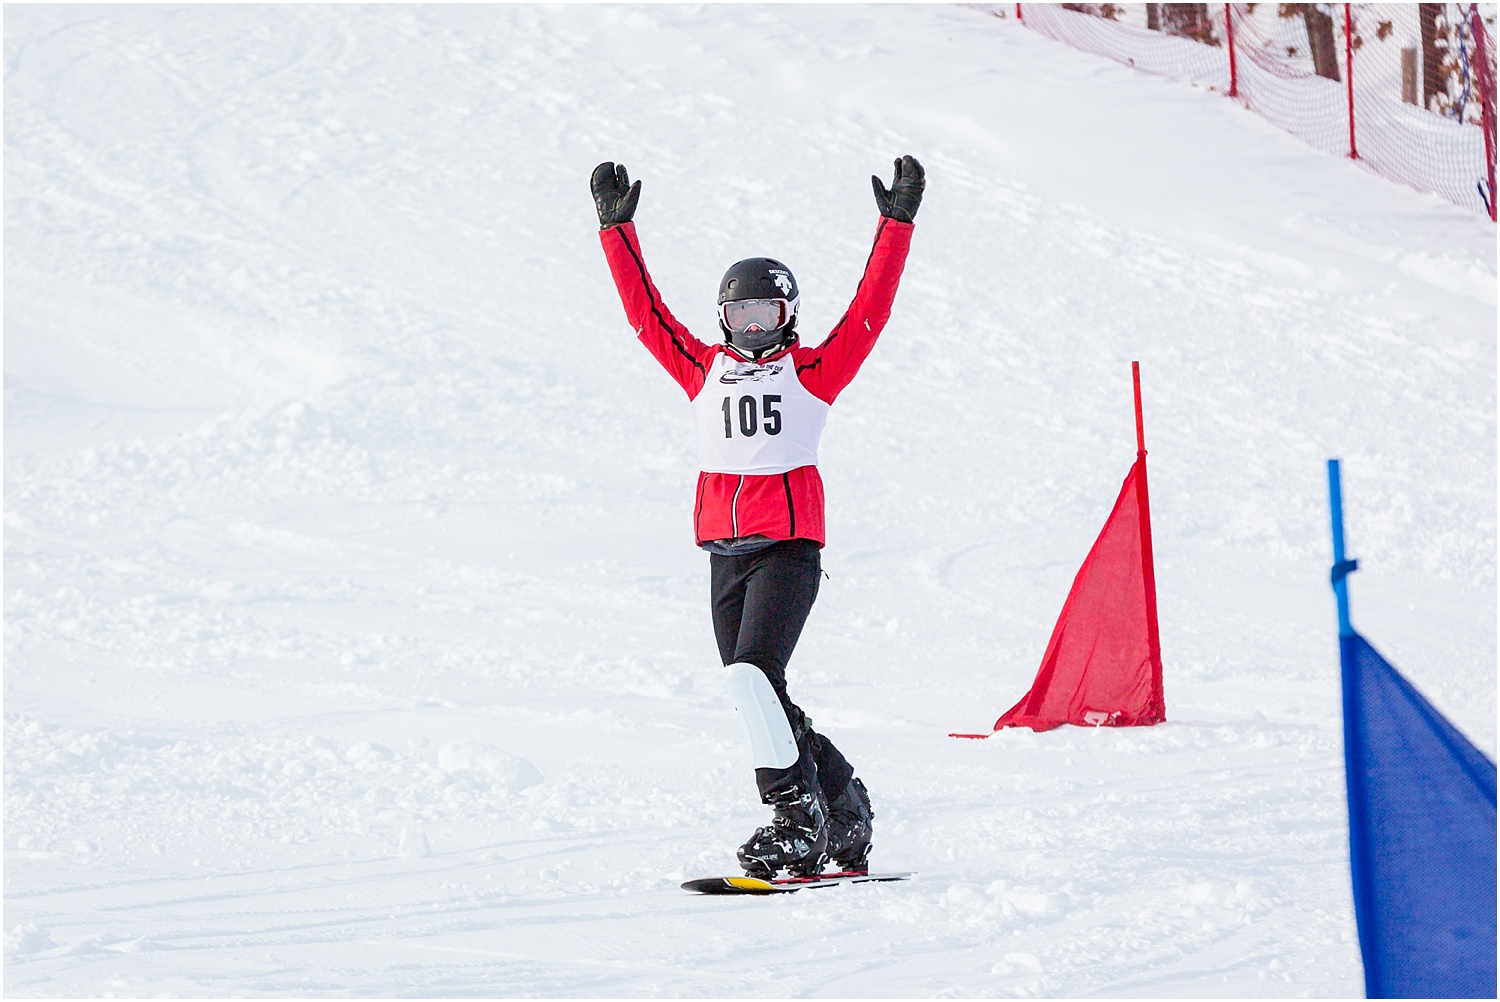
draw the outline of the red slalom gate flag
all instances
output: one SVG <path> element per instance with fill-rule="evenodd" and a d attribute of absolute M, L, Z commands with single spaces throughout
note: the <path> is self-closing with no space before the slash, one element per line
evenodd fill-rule
<path fill-rule="evenodd" d="M 1043 731 L 1068 723 L 1083 726 L 1143 726 L 1164 722 L 1165 715 L 1138 362 L 1133 364 L 1138 454 L 1109 516 L 1075 578 L 1030 691 L 995 722 L 994 730 L 1014 726 Z M 985 738 L 989 734 L 952 734 L 956 737 Z"/>

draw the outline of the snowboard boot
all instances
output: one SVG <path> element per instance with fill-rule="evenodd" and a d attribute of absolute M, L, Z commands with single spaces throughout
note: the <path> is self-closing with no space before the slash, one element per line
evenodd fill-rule
<path fill-rule="evenodd" d="M 798 785 L 789 785 L 774 794 L 768 801 L 774 813 L 771 825 L 759 827 L 738 852 L 738 858 L 747 875 L 769 880 L 784 868 L 794 876 L 812 876 L 822 871 L 828 845 L 825 802 L 820 791 L 809 791 Z"/>
<path fill-rule="evenodd" d="M 874 814 L 866 788 L 860 779 L 854 777 L 841 794 L 830 801 L 827 822 L 827 853 L 841 872 L 867 873 Z"/>

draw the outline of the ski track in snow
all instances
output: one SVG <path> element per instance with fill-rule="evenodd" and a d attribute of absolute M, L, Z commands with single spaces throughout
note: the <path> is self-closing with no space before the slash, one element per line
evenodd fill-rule
<path fill-rule="evenodd" d="M 1495 755 L 1495 239 L 1492 224 L 1313 152 L 1222 98 L 1077 53 L 973 9 L 928 7 L 19 7 L 5 13 L 5 990 L 8 995 L 1353 996 L 1362 990 L 1349 893 L 1323 459 L 1344 459 L 1355 623 L 1489 754 Z M 771 900 L 686 897 L 682 878 L 734 870 L 733 849 L 761 819 L 707 622 L 707 560 L 691 546 L 692 427 L 680 392 L 629 335 L 598 247 L 586 178 L 598 160 L 621 159 L 644 184 L 638 220 L 646 257 L 679 317 L 708 337 L 719 271 L 752 252 L 788 260 L 804 288 L 804 331 L 828 330 L 852 293 L 876 219 L 866 177 L 908 151 L 927 165 L 930 186 L 891 327 L 831 418 L 821 454 L 829 500 L 828 578 L 791 669 L 793 691 L 869 781 L 877 812 L 876 866 L 919 871 L 911 883 L 812 890 Z M 1026 690 L 1068 586 L 1134 457 L 1128 361 L 1142 359 L 1169 722 L 1153 729 L 1003 733 L 986 742 L 949 741 L 946 731 L 982 729 Z"/>

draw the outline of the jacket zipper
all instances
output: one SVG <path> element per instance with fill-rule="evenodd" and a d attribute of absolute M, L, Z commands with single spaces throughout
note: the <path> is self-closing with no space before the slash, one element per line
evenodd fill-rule
<path fill-rule="evenodd" d="M 732 536 L 737 539 L 740 534 L 738 527 L 737 506 L 738 498 L 743 487 L 744 483 L 744 476 L 740 475 L 736 490 L 733 496 L 731 504 Z"/>

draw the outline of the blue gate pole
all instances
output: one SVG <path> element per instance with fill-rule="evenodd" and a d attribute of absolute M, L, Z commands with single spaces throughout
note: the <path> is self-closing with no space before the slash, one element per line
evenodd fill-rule
<path fill-rule="evenodd" d="M 1331 582 L 1336 595 L 1339 633 L 1341 637 L 1352 636 L 1354 632 L 1351 625 L 1346 580 L 1347 574 L 1357 568 L 1359 562 L 1346 559 L 1343 523 L 1343 509 L 1339 460 L 1331 459 L 1327 461 L 1334 563 L 1331 572 Z"/>

